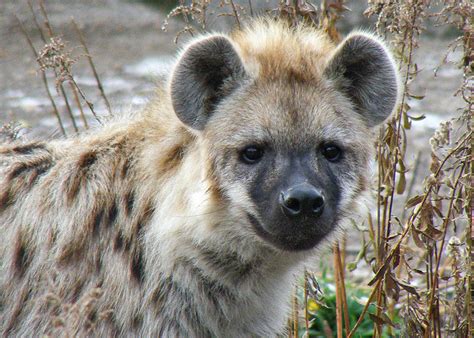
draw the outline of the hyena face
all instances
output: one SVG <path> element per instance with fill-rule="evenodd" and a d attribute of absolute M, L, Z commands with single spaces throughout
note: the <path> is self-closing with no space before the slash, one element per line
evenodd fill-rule
<path fill-rule="evenodd" d="M 235 205 L 241 206 L 257 234 L 278 247 L 289 250 L 310 249 L 335 228 L 338 220 L 352 205 L 353 199 L 363 188 L 369 154 L 363 150 L 372 147 L 363 133 L 366 128 L 361 120 L 347 117 L 343 107 L 334 105 L 339 101 L 329 88 L 324 88 L 323 84 L 311 86 L 295 83 L 252 83 L 242 87 L 218 107 L 225 112 L 209 122 L 209 129 L 205 135 L 209 142 L 210 151 L 214 156 L 215 170 L 220 184 Z M 233 126 L 231 131 L 223 126 Z"/>
<path fill-rule="evenodd" d="M 329 49 L 323 57 L 320 50 L 295 60 L 296 64 L 274 61 L 288 56 L 273 52 L 273 56 L 242 55 L 237 44 L 221 36 L 213 36 L 191 45 L 185 52 L 175 70 L 171 84 L 173 105 L 178 116 L 185 124 L 199 131 L 212 165 L 212 175 L 232 206 L 239 207 L 257 235 L 282 250 L 303 250 L 312 248 L 336 227 L 340 219 L 354 208 L 355 200 L 365 188 L 372 143 L 369 128 L 382 122 L 391 112 L 396 102 L 397 92 L 396 73 L 390 58 L 381 43 L 367 35 L 352 35 L 333 51 Z M 271 60 L 275 64 L 251 63 L 251 58 Z M 307 61 L 303 57 L 312 57 L 318 60 Z"/>

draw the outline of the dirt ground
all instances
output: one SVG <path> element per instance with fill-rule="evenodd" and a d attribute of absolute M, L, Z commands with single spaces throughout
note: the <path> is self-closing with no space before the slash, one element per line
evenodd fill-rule
<path fill-rule="evenodd" d="M 51 25 L 73 49 L 73 55 L 83 54 L 71 24 L 71 17 L 75 18 L 84 33 L 87 43 L 114 112 L 138 109 L 144 105 L 152 94 L 155 81 L 169 71 L 177 47 L 173 42 L 179 23 L 171 24 L 169 33 L 161 30 L 166 14 L 158 9 L 136 1 L 114 0 L 46 0 Z M 27 138 L 38 138 L 47 139 L 59 136 L 59 129 L 43 85 L 36 61 L 24 36 L 19 28 L 16 16 L 23 22 L 37 49 L 41 49 L 42 43 L 26 1 L 2 0 L 0 4 L 0 125 L 12 121 L 20 122 L 25 128 L 22 133 Z M 449 63 L 440 68 L 435 78 L 434 70 L 440 65 L 450 40 L 432 36 L 421 40 L 416 56 L 420 73 L 411 85 L 412 91 L 419 95 L 426 95 L 423 100 L 410 102 L 413 115 L 426 115 L 425 120 L 414 123 L 408 135 L 409 143 L 408 165 L 412 167 L 417 153 L 421 156 L 418 174 L 422 178 L 427 171 L 430 150 L 429 139 L 441 121 L 452 118 L 462 106 L 461 98 L 453 96 L 462 81 L 461 72 L 454 63 Z M 81 57 L 72 68 L 78 83 L 99 114 L 107 114 L 106 107 L 97 90 L 94 78 L 85 57 Z M 65 113 L 65 104 L 57 94 L 54 81 L 50 81 L 50 87 L 61 112 L 69 134 L 73 134 L 70 121 Z M 350 18 L 346 22 L 357 24 L 357 20 Z M 459 54 L 455 53 L 449 59 L 459 58 Z M 74 114 L 79 115 L 78 109 L 74 107 Z M 421 189 L 419 183 L 413 190 Z M 346 15 L 355 15 L 355 11 Z M 41 17 L 39 10 L 36 14 Z"/>

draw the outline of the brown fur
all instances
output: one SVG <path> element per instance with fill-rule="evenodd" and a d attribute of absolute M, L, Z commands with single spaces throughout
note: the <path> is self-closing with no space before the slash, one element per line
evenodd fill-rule
<path fill-rule="evenodd" d="M 303 27 L 293 29 L 284 24 L 259 21 L 249 28 L 235 33 L 228 38 L 243 64 L 249 85 L 245 89 L 223 88 L 222 95 L 240 89 L 239 96 L 229 96 L 220 113 L 210 119 L 203 130 L 197 131 L 182 123 L 175 113 L 170 92 L 173 88 L 158 88 L 156 96 L 143 111 L 117 118 L 99 130 L 70 139 L 0 146 L 0 336 L 62 335 L 67 336 L 273 336 L 281 332 L 295 271 L 314 250 L 294 252 L 277 249 L 258 236 L 251 223 L 259 218 L 248 213 L 256 209 L 245 189 L 251 182 L 238 159 L 240 149 L 252 142 L 270 142 L 275 152 L 299 153 L 318 149 L 320 142 L 334 139 L 342 143 L 349 159 L 338 176 L 345 184 L 342 188 L 343 206 L 351 210 L 367 185 L 366 174 L 371 154 L 372 143 L 366 121 L 354 109 L 353 104 L 336 87 L 335 80 L 326 78 L 324 72 L 336 49 L 322 33 Z M 284 174 L 275 166 L 266 170 L 267 180 L 257 184 L 265 189 L 273 184 Z M 322 169 L 321 161 L 313 161 L 312 168 Z"/>

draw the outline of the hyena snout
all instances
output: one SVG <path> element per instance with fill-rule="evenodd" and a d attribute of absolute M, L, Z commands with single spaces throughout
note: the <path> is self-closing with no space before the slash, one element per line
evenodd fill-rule
<path fill-rule="evenodd" d="M 325 199 L 321 191 L 309 183 L 303 183 L 291 187 L 281 192 L 279 198 L 279 205 L 284 215 L 291 219 L 294 219 L 302 217 L 313 217 L 315 218 L 321 216 L 324 210 Z"/>

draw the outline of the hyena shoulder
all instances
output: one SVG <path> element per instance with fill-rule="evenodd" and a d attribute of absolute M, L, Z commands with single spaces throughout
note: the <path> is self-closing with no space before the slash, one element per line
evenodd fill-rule
<path fill-rule="evenodd" d="M 57 335 L 218 336 L 272 336 L 283 331 L 294 276 L 308 258 L 340 228 L 344 218 L 351 214 L 367 184 L 372 142 L 368 135 L 391 114 L 398 95 L 397 75 L 391 56 L 381 41 L 367 34 L 352 34 L 337 46 L 319 31 L 303 26 L 291 27 L 283 23 L 260 20 L 230 35 L 212 34 L 192 40 L 180 54 L 167 83 L 145 109 L 123 119 L 117 119 L 90 133 L 66 140 L 0 145 L 0 334 L 7 336 Z"/>

